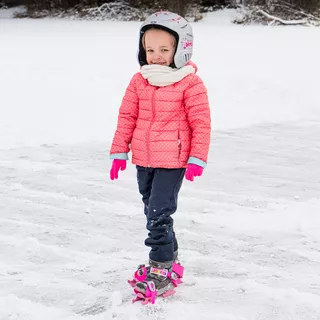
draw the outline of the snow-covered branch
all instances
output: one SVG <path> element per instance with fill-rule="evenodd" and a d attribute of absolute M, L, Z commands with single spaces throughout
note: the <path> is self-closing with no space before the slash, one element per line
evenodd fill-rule
<path fill-rule="evenodd" d="M 300 8 L 296 6 L 293 6 L 285 2 L 279 2 L 277 3 L 273 3 L 272 6 L 243 6 L 238 10 L 238 14 L 233 21 L 234 23 L 241 24 L 259 23 L 263 24 L 274 25 L 293 25 L 316 26 L 320 26 L 320 12 L 315 10 L 313 14 L 304 11 Z"/>
<path fill-rule="evenodd" d="M 271 15 L 264 11 L 258 8 L 257 13 L 260 13 L 267 18 L 273 21 L 276 21 L 282 23 L 280 24 L 289 25 L 294 25 L 305 24 L 309 23 L 305 20 L 285 20 L 275 16 Z"/>
<path fill-rule="evenodd" d="M 302 16 L 310 19 L 316 21 L 320 21 L 320 17 L 317 17 L 317 16 L 310 13 L 308 13 L 299 8 L 298 9 L 293 7 L 289 3 L 285 2 L 280 3 L 282 4 L 274 4 L 275 7 L 279 9 L 277 10 L 284 10 L 297 16 Z"/>
<path fill-rule="evenodd" d="M 105 3 L 98 7 L 89 8 L 85 8 L 82 10 L 85 14 L 84 16 L 87 18 L 94 18 L 97 20 L 106 20 L 104 19 L 119 20 L 125 21 L 132 20 L 140 20 L 144 18 L 146 13 L 143 12 L 124 3 L 118 2 L 113 2 L 109 3 Z"/>

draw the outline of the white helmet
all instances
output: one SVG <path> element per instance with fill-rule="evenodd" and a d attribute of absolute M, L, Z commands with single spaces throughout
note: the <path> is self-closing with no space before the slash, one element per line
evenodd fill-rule
<path fill-rule="evenodd" d="M 142 25 L 140 29 L 139 48 L 138 55 L 138 59 L 141 66 L 147 64 L 146 55 L 142 42 L 142 38 L 145 32 L 150 29 L 153 28 L 165 30 L 174 36 L 177 44 L 172 67 L 180 68 L 186 65 L 191 58 L 193 50 L 193 34 L 191 25 L 182 17 L 177 14 L 171 12 L 165 11 L 161 11 L 153 14 L 146 19 Z"/>

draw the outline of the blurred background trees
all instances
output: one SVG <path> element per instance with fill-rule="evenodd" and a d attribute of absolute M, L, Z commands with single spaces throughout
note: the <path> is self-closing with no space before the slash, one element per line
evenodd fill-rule
<path fill-rule="evenodd" d="M 28 16 L 42 17 L 40 15 L 47 15 L 55 13 L 61 15 L 76 15 L 81 18 L 103 19 L 126 20 L 142 20 L 150 13 L 160 9 L 173 11 L 185 17 L 191 17 L 195 20 L 200 20 L 205 12 L 212 11 L 224 8 L 238 8 L 243 10 L 243 16 L 234 22 L 239 23 L 243 23 L 262 20 L 269 20 L 266 15 L 275 15 L 287 19 L 301 19 L 313 16 L 313 17 L 320 16 L 320 0 L 152 0 L 53 0 L 0 0 L 0 7 L 6 6 L 9 7 L 21 5 L 25 5 L 28 10 Z"/>

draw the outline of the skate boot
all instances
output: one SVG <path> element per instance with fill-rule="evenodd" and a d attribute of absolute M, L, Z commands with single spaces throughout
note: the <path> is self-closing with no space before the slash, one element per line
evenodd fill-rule
<path fill-rule="evenodd" d="M 133 301 L 134 302 L 142 300 L 142 304 L 153 303 L 154 305 L 156 297 L 160 296 L 167 297 L 174 294 L 175 292 L 174 288 L 178 286 L 182 282 L 181 278 L 183 275 L 183 267 L 177 264 L 178 273 L 173 271 L 173 262 L 157 262 L 150 260 L 150 266 L 148 267 L 141 268 L 142 273 L 141 275 L 141 271 L 138 276 L 141 280 L 136 281 L 135 285 L 134 290 L 137 296 Z M 136 271 L 139 272 L 139 269 Z"/>
<path fill-rule="evenodd" d="M 139 265 L 136 271 L 133 276 L 133 280 L 128 280 L 128 283 L 134 288 L 138 282 L 145 282 L 150 273 L 150 265 L 147 266 L 143 264 L 142 264 L 140 265 Z M 184 271 L 184 267 L 181 265 L 179 260 L 178 259 L 178 251 L 175 251 L 174 256 L 174 261 L 172 264 L 172 271 L 171 276 L 173 280 L 174 278 L 175 284 L 176 286 L 182 283 L 182 279 Z"/>

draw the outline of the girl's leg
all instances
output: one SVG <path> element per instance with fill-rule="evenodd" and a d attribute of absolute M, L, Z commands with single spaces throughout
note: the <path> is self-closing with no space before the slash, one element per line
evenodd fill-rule
<path fill-rule="evenodd" d="M 164 274 L 163 271 L 172 271 L 172 263 L 176 257 L 178 247 L 173 228 L 173 220 L 171 216 L 177 209 L 177 203 L 178 195 L 184 177 L 185 169 L 162 169 L 146 168 L 137 166 L 137 173 L 139 189 L 145 206 L 145 212 L 147 219 L 147 229 L 149 230 L 148 237 L 144 243 L 152 248 L 149 255 L 150 261 L 146 280 L 136 282 L 135 291 L 146 294 L 149 283 L 153 283 L 158 295 L 168 292 L 174 288 L 174 286 L 168 274 Z"/>
<path fill-rule="evenodd" d="M 144 212 L 146 216 L 147 218 L 148 216 L 149 198 L 150 198 L 153 180 L 155 172 L 156 169 L 152 168 L 147 168 L 139 166 L 137 166 L 137 179 L 138 181 L 139 191 L 142 196 L 142 200 L 144 204 Z M 173 229 L 173 234 L 174 252 L 177 253 L 178 251 L 178 243 L 175 234 L 174 230 Z M 150 237 L 150 233 L 148 236 Z"/>
<path fill-rule="evenodd" d="M 156 170 L 167 170 L 165 169 L 161 169 L 147 168 L 139 166 L 137 166 L 137 177 L 139 189 L 139 191 L 142 196 L 142 200 L 144 204 L 144 212 L 146 216 L 146 217 L 148 221 L 148 216 L 149 200 L 151 193 L 152 185 Z M 178 251 L 178 242 L 174 231 L 172 228 L 173 238 L 173 250 L 176 254 Z M 149 238 L 153 236 L 149 232 L 148 236 Z M 182 181 L 181 180 L 180 186 L 178 186 L 179 190 L 181 185 Z M 177 206 L 176 201 L 175 199 L 175 207 Z M 185 170 L 183 169 L 177 169 L 180 170 Z M 178 190 L 177 190 L 178 193 L 180 191 Z M 170 170 L 174 170 L 176 169 L 172 169 Z M 173 221 L 172 219 L 172 223 L 173 225 Z"/>
<path fill-rule="evenodd" d="M 158 262 L 174 261 L 174 252 L 177 248 L 177 243 L 174 239 L 173 220 L 171 216 L 177 209 L 178 194 L 180 190 L 184 176 L 185 169 L 169 169 L 159 168 L 157 169 L 153 169 L 154 174 L 152 182 L 147 211 L 147 228 L 149 231 L 148 237 L 145 242 L 146 245 L 151 247 L 150 255 L 149 256 L 151 260 Z"/>
<path fill-rule="evenodd" d="M 136 166 L 137 168 L 137 178 L 139 191 L 142 196 L 142 200 L 144 204 L 144 212 L 147 218 L 148 214 L 149 200 L 151 192 L 153 179 L 154 177 L 154 169 L 150 168 L 140 167 L 142 166 Z"/>

